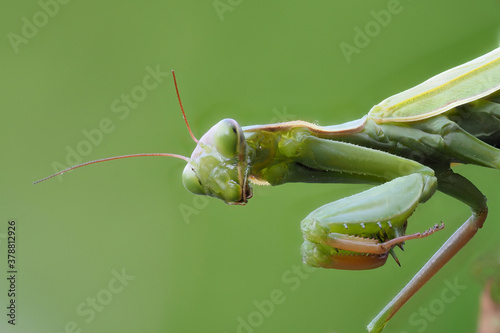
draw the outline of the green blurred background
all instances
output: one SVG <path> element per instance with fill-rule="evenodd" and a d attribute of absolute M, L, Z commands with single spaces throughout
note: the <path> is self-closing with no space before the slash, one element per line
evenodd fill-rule
<path fill-rule="evenodd" d="M 163 158 L 130 159 L 89 167 L 35 186 L 30 183 L 53 173 L 53 163 L 65 164 L 69 150 L 79 151 L 83 161 L 130 153 L 167 152 L 189 155 L 194 147 L 181 117 L 169 69 L 176 69 L 180 91 L 193 131 L 199 137 L 221 118 L 232 117 L 244 126 L 296 119 L 331 125 L 362 117 L 372 105 L 435 74 L 485 53 L 499 45 L 499 0 L 483 1 L 287 1 L 276 2 L 231 0 L 209 1 L 30 1 L 14 2 L 1 0 L 0 26 L 1 110 L 0 230 L 1 252 L 1 332 L 260 332 L 297 332 L 340 333 L 363 332 L 370 321 L 470 213 L 466 206 L 440 193 L 419 208 L 410 221 L 408 232 L 423 231 L 442 219 L 448 228 L 426 240 L 408 242 L 404 253 L 398 252 L 402 268 L 391 262 L 374 271 L 305 270 L 300 257 L 300 220 L 316 207 L 367 188 L 361 185 L 288 185 L 256 188 L 247 207 L 229 206 L 220 201 L 192 196 L 181 185 L 182 160 Z M 469 273 L 472 261 L 496 245 L 500 234 L 500 172 L 472 166 L 459 166 L 457 170 L 472 180 L 489 197 L 490 215 L 485 227 L 469 245 L 391 320 L 386 332 L 475 332 L 480 286 Z M 17 326 L 7 325 L 6 238 L 7 220 L 17 218 L 18 275 Z M 452 303 L 441 300 L 450 282 L 463 286 Z M 150 69 L 162 72 L 153 89 L 154 80 L 142 82 Z M 358 29 L 372 29 L 368 40 L 355 40 Z M 346 58 L 340 45 L 361 46 Z M 374 19 L 390 9 L 394 12 L 380 24 Z M 95 134 L 103 120 L 109 133 Z M 114 276 L 124 272 L 130 277 L 121 283 Z M 134 93 L 129 106 L 121 99 Z M 95 133 L 92 145 L 84 133 Z M 269 307 L 271 299 L 280 301 Z"/>

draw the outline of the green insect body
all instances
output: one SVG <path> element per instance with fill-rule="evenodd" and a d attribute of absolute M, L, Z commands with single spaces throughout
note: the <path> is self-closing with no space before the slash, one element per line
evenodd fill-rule
<path fill-rule="evenodd" d="M 486 198 L 470 181 L 453 171 L 451 166 L 456 163 L 473 164 L 485 167 L 500 169 L 500 150 L 494 147 L 500 145 L 500 47 L 485 55 L 435 76 L 415 87 L 388 98 L 372 108 L 366 117 L 340 125 L 320 126 L 303 121 L 241 127 L 234 119 L 224 119 L 210 129 L 199 141 L 191 134 L 197 145 L 190 158 L 171 154 L 144 154 L 120 156 L 81 164 L 43 179 L 48 179 L 69 170 L 94 163 L 121 158 L 144 156 L 174 156 L 188 161 L 182 176 L 184 186 L 193 193 L 218 198 L 229 204 L 245 204 L 252 196 L 251 182 L 255 184 L 279 185 L 292 182 L 321 183 L 364 183 L 377 185 L 367 191 L 327 204 L 310 213 L 301 223 L 304 239 L 302 253 L 304 262 L 313 266 L 354 270 L 375 268 L 384 265 L 390 253 L 399 264 L 394 251 L 395 246 L 402 247 L 405 241 L 425 237 L 443 228 L 443 225 L 434 225 L 425 232 L 406 235 L 407 221 L 418 205 L 430 199 L 437 190 L 462 201 L 471 208 L 472 214 L 443 245 L 414 277 L 368 326 L 369 332 L 380 332 L 395 313 L 442 267 L 472 238 L 485 221 L 487 213 Z"/>
<path fill-rule="evenodd" d="M 393 248 L 408 240 L 427 236 L 444 227 L 437 225 L 425 232 L 405 236 L 407 221 L 419 204 L 425 202 L 438 190 L 462 201 L 472 209 L 472 215 L 372 322 L 368 327 L 370 332 L 380 332 L 397 310 L 414 294 L 454 255 L 469 241 L 483 224 L 487 214 L 486 198 L 471 182 L 450 169 L 455 162 L 500 169 L 500 150 L 494 147 L 500 143 L 500 48 L 474 60 L 442 73 L 413 88 L 391 97 L 373 107 L 367 116 L 355 121 L 340 125 L 323 127 L 302 121 L 268 125 L 258 125 L 241 128 L 234 120 L 226 119 L 214 126 L 201 141 L 212 148 L 210 156 L 222 162 L 212 169 L 206 171 L 204 158 L 196 150 L 186 167 L 183 180 L 186 187 L 195 193 L 218 197 L 231 204 L 245 204 L 252 194 L 248 179 L 257 184 L 277 185 L 290 182 L 347 183 L 367 183 L 379 185 L 366 191 L 322 206 L 307 216 L 301 225 L 305 240 L 302 249 L 304 262 L 314 266 L 345 269 L 369 269 L 379 267 L 385 263 L 389 253 L 397 260 Z M 229 155 L 221 153 L 228 150 L 220 141 L 221 132 L 227 138 L 229 132 L 239 139 L 226 141 L 240 144 Z M 225 192 L 224 185 L 231 189 L 231 201 L 218 193 Z M 223 174 L 225 180 L 223 184 L 212 179 Z M 227 172 L 220 169 L 221 165 L 231 165 Z M 239 142 L 245 137 L 246 145 Z M 199 169 L 205 169 L 201 177 Z"/>

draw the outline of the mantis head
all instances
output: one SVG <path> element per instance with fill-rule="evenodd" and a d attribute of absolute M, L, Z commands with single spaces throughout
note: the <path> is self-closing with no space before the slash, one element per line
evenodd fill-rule
<path fill-rule="evenodd" d="M 206 195 L 218 198 L 229 204 L 240 204 L 244 205 L 248 199 L 252 197 L 252 190 L 248 183 L 248 172 L 247 151 L 246 143 L 242 128 L 234 119 L 224 119 L 212 127 L 199 141 L 197 146 L 193 152 L 183 172 L 182 179 L 184 186 L 191 192 L 195 194 Z"/>
<path fill-rule="evenodd" d="M 173 157 L 185 160 L 187 164 L 183 172 L 182 179 L 185 188 L 195 194 L 212 196 L 220 199 L 229 204 L 237 204 L 244 205 L 252 195 L 252 190 L 248 183 L 248 175 L 247 148 L 243 131 L 239 124 L 233 119 L 224 119 L 210 129 L 200 140 L 196 139 L 189 126 L 181 102 L 174 71 L 172 71 L 175 86 L 181 110 L 190 135 L 197 145 L 190 158 L 181 155 L 165 153 L 152 153 L 125 155 L 96 160 L 76 165 L 34 182 L 34 184 L 44 181 L 71 170 L 92 164 L 124 158 L 154 156 L 164 156 Z"/>

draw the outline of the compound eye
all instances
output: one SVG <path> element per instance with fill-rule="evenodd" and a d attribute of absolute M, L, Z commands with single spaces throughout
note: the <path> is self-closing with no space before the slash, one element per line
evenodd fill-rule
<path fill-rule="evenodd" d="M 239 135 L 237 125 L 235 122 L 227 119 L 220 121 L 215 130 L 214 139 L 214 144 L 217 151 L 223 156 L 227 158 L 231 158 L 236 156 L 239 152 Z"/>
<path fill-rule="evenodd" d="M 184 186 L 186 189 L 194 194 L 206 195 L 205 189 L 201 182 L 201 181 L 197 174 L 195 173 L 190 164 L 187 164 L 183 171 L 182 177 L 182 181 Z"/>

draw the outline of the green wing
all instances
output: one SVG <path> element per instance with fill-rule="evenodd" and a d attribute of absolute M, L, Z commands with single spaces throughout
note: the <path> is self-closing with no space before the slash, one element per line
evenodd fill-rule
<path fill-rule="evenodd" d="M 455 107 L 478 99 L 491 94 L 500 89 L 500 47 L 487 54 L 437 75 L 414 87 L 386 99 L 371 109 L 368 116 L 378 123 L 391 122 L 411 122 L 429 118 L 447 111 Z"/>

